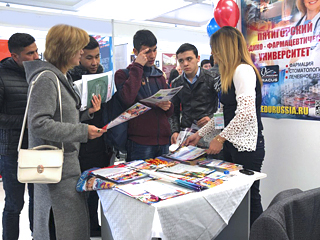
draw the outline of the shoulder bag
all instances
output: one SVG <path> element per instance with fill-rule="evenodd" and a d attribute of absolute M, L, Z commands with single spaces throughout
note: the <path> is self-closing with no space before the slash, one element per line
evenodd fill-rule
<path fill-rule="evenodd" d="M 22 141 L 24 133 L 26 122 L 30 98 L 34 85 L 41 75 L 45 72 L 50 72 L 54 74 L 56 78 L 57 82 L 58 91 L 61 122 L 62 122 L 62 116 L 61 93 L 60 84 L 58 78 L 52 71 L 47 70 L 40 73 L 37 77 L 32 83 L 29 94 L 26 107 L 23 123 L 18 146 L 18 170 L 17 168 L 18 181 L 22 183 L 40 183 L 45 184 L 52 183 L 56 183 L 60 182 L 62 174 L 63 156 L 64 148 L 62 142 L 62 149 L 49 145 L 42 145 L 35 147 L 31 149 L 21 149 Z"/>

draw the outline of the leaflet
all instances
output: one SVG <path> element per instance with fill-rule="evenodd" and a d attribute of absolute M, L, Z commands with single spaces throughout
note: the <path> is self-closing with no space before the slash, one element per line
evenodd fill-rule
<path fill-rule="evenodd" d="M 152 109 L 138 102 L 132 106 L 116 118 L 103 127 L 103 129 L 109 129 L 136 117 Z"/>
<path fill-rule="evenodd" d="M 165 101 L 168 101 L 181 90 L 183 86 L 179 86 L 179 87 L 167 89 L 160 89 L 158 92 L 151 96 L 147 98 L 140 100 L 140 102 L 154 104 Z"/>

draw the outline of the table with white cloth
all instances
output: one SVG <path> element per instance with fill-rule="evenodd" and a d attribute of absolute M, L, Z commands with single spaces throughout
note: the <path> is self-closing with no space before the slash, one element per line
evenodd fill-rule
<path fill-rule="evenodd" d="M 235 175 L 229 178 L 220 185 L 214 187 L 200 192 L 195 192 L 162 201 L 149 205 L 140 201 L 113 190 L 99 190 L 98 193 L 102 207 L 102 240 L 150 240 L 155 237 L 164 240 L 204 240 L 219 239 L 219 234 L 228 224 L 231 218 L 241 203 L 245 207 L 240 216 L 236 218 L 239 224 L 235 223 L 237 225 L 242 226 L 240 230 L 248 240 L 249 232 L 250 192 L 249 190 L 254 181 L 266 177 L 265 173 L 256 173 L 250 176 L 235 171 L 231 173 Z M 244 238 L 232 238 L 235 239 L 246 239 Z"/>

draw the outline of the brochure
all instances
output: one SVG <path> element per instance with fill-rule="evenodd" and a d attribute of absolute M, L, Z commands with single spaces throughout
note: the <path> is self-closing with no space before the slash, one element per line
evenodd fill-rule
<path fill-rule="evenodd" d="M 112 71 L 104 73 L 96 74 L 83 75 L 81 80 L 75 81 L 74 84 L 74 88 L 76 92 L 80 95 L 81 99 L 82 106 L 81 106 L 80 110 L 84 110 L 91 107 L 92 105 L 91 100 L 93 95 L 101 95 L 101 103 L 106 102 L 110 100 L 113 95 L 116 91 L 116 89 L 112 75 Z"/>
<path fill-rule="evenodd" d="M 209 159 L 207 160 L 206 160 L 198 162 L 198 165 L 201 166 L 218 170 L 219 171 L 226 171 L 224 170 L 232 171 L 239 170 L 243 168 L 243 166 L 239 164 L 229 162 L 221 160 L 213 159 Z"/>
<path fill-rule="evenodd" d="M 183 86 L 179 86 L 179 87 L 167 89 L 160 89 L 158 92 L 151 96 L 147 98 L 140 100 L 140 102 L 154 104 L 165 101 L 168 101 L 181 90 Z"/>
<path fill-rule="evenodd" d="M 120 184 L 128 183 L 128 182 L 142 178 L 147 177 L 148 175 L 142 172 L 138 172 L 134 170 L 124 167 L 120 168 L 103 168 L 96 170 L 92 171 L 93 175 L 98 177 L 115 183 Z"/>
<path fill-rule="evenodd" d="M 176 143 L 170 145 L 169 149 L 172 153 L 173 152 L 179 149 L 187 138 L 197 131 L 198 130 L 196 130 L 192 128 L 182 128 L 177 138 Z"/>
<path fill-rule="evenodd" d="M 215 171 L 215 170 L 198 166 L 194 166 L 182 164 L 177 164 L 177 165 L 169 167 L 165 167 L 156 171 L 160 172 L 173 173 L 175 174 L 191 177 L 202 178 Z"/>
<path fill-rule="evenodd" d="M 184 188 L 157 180 L 151 180 L 147 178 L 145 179 L 139 180 L 123 185 L 119 185 L 114 188 L 114 190 L 118 191 L 132 197 L 137 199 L 145 203 L 150 204 L 155 203 L 160 201 L 189 193 L 191 191 Z"/>
<path fill-rule="evenodd" d="M 206 150 L 204 149 L 189 145 L 190 146 L 184 146 L 180 148 L 176 151 L 172 153 L 170 153 L 164 156 L 180 161 L 184 161 L 193 160 L 205 154 L 206 154 Z"/>
<path fill-rule="evenodd" d="M 140 115 L 150 110 L 151 108 L 148 107 L 138 102 L 132 106 L 121 114 L 115 119 L 103 127 L 103 129 L 109 129 L 129 120 L 139 116 Z"/>

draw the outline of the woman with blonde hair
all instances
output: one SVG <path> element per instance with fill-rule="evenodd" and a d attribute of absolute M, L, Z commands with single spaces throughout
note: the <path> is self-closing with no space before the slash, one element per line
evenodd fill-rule
<path fill-rule="evenodd" d="M 264 139 L 262 133 L 263 128 L 261 120 L 260 108 L 261 106 L 261 91 L 262 81 L 258 71 L 254 65 L 249 54 L 245 40 L 241 32 L 235 28 L 229 26 L 225 26 L 220 29 L 211 36 L 210 43 L 213 57 L 218 64 L 221 77 L 221 87 L 222 89 L 221 102 L 223 106 L 224 124 L 225 126 L 222 132 L 211 141 L 207 154 L 218 154 L 223 147 L 224 160 L 227 161 L 242 164 L 244 168 L 260 172 L 265 153 L 264 146 Z M 256 181 L 251 188 L 251 225 L 262 212 L 261 197 L 259 191 L 259 181 Z M 215 128 L 214 117 L 209 122 L 196 133 L 189 137 L 186 144 L 195 145 L 203 137 L 212 133 Z"/>
<path fill-rule="evenodd" d="M 76 192 L 76 184 L 81 174 L 78 157 L 80 142 L 85 142 L 89 139 L 100 137 L 105 131 L 94 126 L 80 123 L 81 120 L 92 118 L 94 112 L 100 109 L 101 100 L 96 97 L 92 99 L 93 106 L 83 113 L 80 120 L 80 97 L 74 91 L 71 78 L 67 74 L 68 70 L 79 64 L 80 57 L 89 41 L 89 36 L 84 30 L 68 25 L 56 25 L 49 30 L 46 39 L 46 46 L 44 54 L 46 61 L 36 61 L 24 62 L 25 69 L 28 83 L 34 85 L 31 93 L 28 114 L 29 149 L 40 145 L 52 145 L 64 149 L 64 159 L 61 182 L 54 184 L 35 184 L 34 191 L 34 240 L 43 240 L 55 239 L 64 240 L 89 240 L 89 217 L 84 194 Z M 61 107 L 59 103 L 59 91 L 61 95 Z M 62 110 L 62 117 L 60 113 L 60 106 Z"/>

